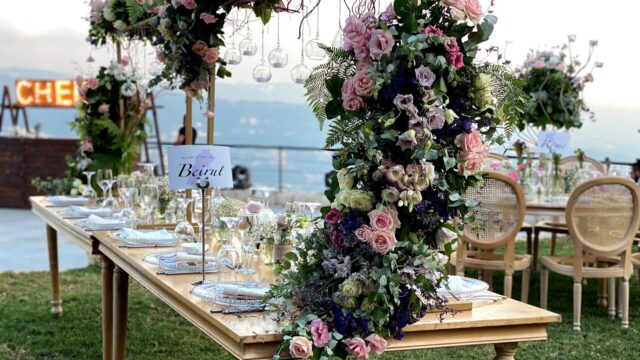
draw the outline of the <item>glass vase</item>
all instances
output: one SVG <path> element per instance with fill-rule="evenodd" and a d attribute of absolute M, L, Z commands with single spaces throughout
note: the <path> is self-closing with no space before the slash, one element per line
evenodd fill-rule
<path fill-rule="evenodd" d="M 261 257 L 263 261 L 264 265 L 273 265 L 274 263 L 274 249 L 275 245 L 274 245 L 273 241 L 264 241 L 266 242 L 262 242 L 260 247 Z"/>

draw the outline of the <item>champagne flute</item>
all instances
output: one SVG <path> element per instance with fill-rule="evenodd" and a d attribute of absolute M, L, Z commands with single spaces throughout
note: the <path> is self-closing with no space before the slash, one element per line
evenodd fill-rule
<path fill-rule="evenodd" d="M 102 207 L 111 208 L 117 208 L 117 203 L 111 195 L 110 189 L 113 184 L 113 171 L 110 169 L 99 169 L 97 173 L 97 177 L 98 183 L 102 191 L 102 195 L 104 199 L 101 205 Z"/>
<path fill-rule="evenodd" d="M 179 211 L 178 215 L 180 219 L 179 223 L 176 225 L 175 232 L 179 238 L 189 242 L 195 242 L 195 232 L 192 225 L 187 220 L 186 214 L 193 200 L 186 197 L 186 192 L 181 191 L 177 200 L 179 205 Z"/>
<path fill-rule="evenodd" d="M 141 206 L 147 213 L 147 223 L 152 225 L 154 214 L 155 208 L 158 202 L 159 196 L 159 190 L 157 185 L 153 184 L 144 184 L 142 186 L 140 195 L 141 199 Z"/>

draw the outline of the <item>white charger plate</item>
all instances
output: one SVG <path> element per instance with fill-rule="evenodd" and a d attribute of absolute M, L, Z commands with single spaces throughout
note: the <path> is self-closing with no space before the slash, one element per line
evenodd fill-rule
<path fill-rule="evenodd" d="M 145 245 L 150 246 L 175 246 L 178 240 L 178 236 L 174 233 L 170 233 L 172 239 L 163 240 L 151 239 L 153 240 L 137 239 L 130 239 L 123 237 L 121 232 L 117 232 L 108 235 L 112 238 L 116 240 L 121 241 L 131 246 L 141 246 Z M 145 232 L 146 230 L 138 230 L 139 231 Z M 147 230 L 148 231 L 148 232 L 157 230 Z"/>

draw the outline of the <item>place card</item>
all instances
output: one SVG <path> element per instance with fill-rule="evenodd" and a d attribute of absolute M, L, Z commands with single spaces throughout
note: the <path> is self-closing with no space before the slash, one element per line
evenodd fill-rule
<path fill-rule="evenodd" d="M 169 170 L 169 187 L 171 190 L 190 189 L 196 189 L 198 181 L 207 181 L 209 187 L 232 188 L 233 186 L 232 173 L 230 155 L 230 149 L 227 147 L 208 145 L 182 145 L 178 146 L 172 146 L 168 148 Z"/>

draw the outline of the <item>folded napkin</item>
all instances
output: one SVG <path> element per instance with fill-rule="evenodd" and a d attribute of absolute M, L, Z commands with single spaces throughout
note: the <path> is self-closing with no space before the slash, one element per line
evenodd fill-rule
<path fill-rule="evenodd" d="M 90 199 L 79 196 L 78 196 L 56 195 L 58 196 L 52 196 L 48 198 L 47 198 L 51 203 L 56 204 L 68 204 L 66 205 L 75 204 L 85 204 L 89 202 L 89 200 Z"/>
<path fill-rule="evenodd" d="M 80 216 L 87 216 L 91 215 L 104 216 L 110 216 L 113 211 L 109 208 L 91 208 L 83 206 L 70 206 L 68 210 L 69 214 Z"/>
<path fill-rule="evenodd" d="M 159 256 L 159 260 L 163 262 L 170 263 L 174 263 L 180 261 L 189 261 L 202 263 L 202 255 L 195 255 L 189 254 L 185 252 L 175 252 L 177 253 L 164 254 Z M 205 260 L 207 263 L 212 262 L 217 262 L 217 258 L 212 256 L 205 256 Z"/>
<path fill-rule="evenodd" d="M 123 221 L 119 219 L 106 219 L 96 215 L 91 214 L 87 219 L 87 222 L 85 222 L 89 225 L 119 225 L 123 224 Z"/>
<path fill-rule="evenodd" d="M 121 230 L 121 238 L 131 241 L 139 240 L 154 241 L 166 241 L 173 240 L 174 236 L 165 229 L 150 231 L 142 231 L 134 230 L 129 228 L 125 228 Z"/>
<path fill-rule="evenodd" d="M 250 300 L 258 300 L 264 297 L 270 289 L 268 288 L 247 288 L 229 284 L 219 284 L 217 287 L 222 290 L 222 295 L 225 297 L 234 298 L 238 298 Z"/>

